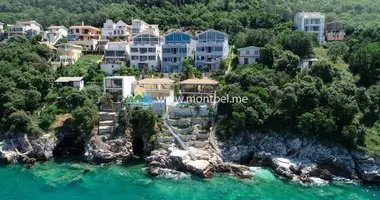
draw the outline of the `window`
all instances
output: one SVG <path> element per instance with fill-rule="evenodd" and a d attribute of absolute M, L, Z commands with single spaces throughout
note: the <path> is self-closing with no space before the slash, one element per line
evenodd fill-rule
<path fill-rule="evenodd" d="M 250 54 L 250 50 L 246 50 L 246 55 L 249 55 Z"/>
<path fill-rule="evenodd" d="M 169 48 L 163 48 L 163 53 L 169 53 Z"/>
<path fill-rule="evenodd" d="M 146 61 L 147 60 L 147 56 L 140 56 L 140 61 Z"/>
<path fill-rule="evenodd" d="M 155 60 L 156 56 L 149 56 L 149 60 Z"/>
<path fill-rule="evenodd" d="M 147 53 L 147 48 L 140 48 L 140 53 L 145 54 L 143 53 Z"/>
<path fill-rule="evenodd" d="M 131 60 L 138 60 L 138 56 L 131 56 Z"/>
<path fill-rule="evenodd" d="M 122 88 L 122 79 L 106 79 L 106 87 L 109 88 Z"/>
<path fill-rule="evenodd" d="M 115 56 L 115 52 L 113 51 L 106 51 L 105 54 L 105 56 Z"/>
<path fill-rule="evenodd" d="M 149 47 L 148 52 L 152 53 L 156 52 L 156 48 L 150 48 Z"/>
<path fill-rule="evenodd" d="M 131 52 L 135 52 L 134 53 L 138 52 L 138 48 L 131 48 Z"/>
<path fill-rule="evenodd" d="M 187 49 L 185 48 L 180 48 L 180 53 L 186 53 L 187 51 Z"/>
<path fill-rule="evenodd" d="M 218 51 L 220 52 L 224 49 L 221 47 L 215 47 L 215 49 L 214 47 L 215 51 Z"/>
<path fill-rule="evenodd" d="M 248 64 L 248 58 L 244 58 L 244 64 Z"/>
<path fill-rule="evenodd" d="M 123 51 L 116 51 L 116 56 L 121 57 L 123 57 L 125 54 L 125 52 Z"/>
<path fill-rule="evenodd" d="M 168 61 L 168 58 L 167 57 L 163 57 L 163 61 L 166 62 Z"/>

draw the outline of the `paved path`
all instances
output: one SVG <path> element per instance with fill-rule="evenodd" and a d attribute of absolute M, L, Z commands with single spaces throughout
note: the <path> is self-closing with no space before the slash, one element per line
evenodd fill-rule
<path fill-rule="evenodd" d="M 212 122 L 212 129 L 210 133 L 210 137 L 209 141 L 211 146 L 215 149 L 219 156 L 222 157 L 221 151 L 216 143 L 215 138 L 215 134 L 217 123 L 215 121 L 215 117 L 213 117 Z"/>
<path fill-rule="evenodd" d="M 177 134 L 173 131 L 171 126 L 167 123 L 167 117 L 165 114 L 164 120 L 163 120 L 166 127 L 167 127 L 169 131 L 177 141 L 183 149 L 184 150 L 188 151 L 190 156 L 192 159 L 193 160 L 197 160 L 196 156 L 194 154 L 187 146 Z"/>

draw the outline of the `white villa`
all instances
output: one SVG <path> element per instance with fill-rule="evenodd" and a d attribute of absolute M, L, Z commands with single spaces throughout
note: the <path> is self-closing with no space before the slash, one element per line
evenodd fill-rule
<path fill-rule="evenodd" d="M 4 23 L 0 22 L 0 33 L 4 33 Z"/>
<path fill-rule="evenodd" d="M 124 41 L 128 41 L 131 29 L 131 27 L 127 24 L 120 20 L 116 23 L 115 24 L 113 20 L 107 19 L 104 24 L 103 22 L 103 27 L 101 33 L 102 34 L 101 37 L 103 40 L 107 40 L 111 37 L 116 37 Z"/>
<path fill-rule="evenodd" d="M 191 35 L 180 31 L 174 31 L 176 32 L 169 33 L 165 35 L 165 42 L 162 48 L 162 54 L 163 66 L 160 72 L 167 73 L 175 73 L 173 72 L 182 73 L 182 66 L 183 60 L 194 56 L 195 50 L 195 41 Z"/>
<path fill-rule="evenodd" d="M 62 87 L 67 86 L 76 88 L 80 90 L 82 90 L 84 87 L 84 82 L 83 77 L 59 77 L 55 82 L 57 83 L 59 91 Z"/>
<path fill-rule="evenodd" d="M 154 35 L 159 36 L 159 30 L 158 25 L 151 25 L 141 20 L 137 19 L 133 19 L 132 22 L 131 36 L 135 36 L 144 32 L 147 33 L 153 34 Z"/>
<path fill-rule="evenodd" d="M 137 68 L 142 69 L 145 67 L 151 69 L 159 69 L 161 68 L 162 48 L 162 38 L 156 35 L 148 33 L 143 33 L 132 37 L 132 40 L 130 44 L 130 66 L 139 67 Z"/>
<path fill-rule="evenodd" d="M 128 98 L 132 93 L 134 86 L 136 83 L 136 78 L 133 76 L 111 76 L 109 77 L 105 77 L 104 80 L 104 93 L 108 93 L 112 95 L 113 96 L 113 100 L 116 102 L 120 101 L 121 98 Z"/>
<path fill-rule="evenodd" d="M 68 29 L 66 27 L 62 26 L 50 26 L 46 32 L 45 35 L 45 40 L 51 44 L 56 44 L 61 38 L 69 36 L 68 35 Z"/>
<path fill-rule="evenodd" d="M 61 65 L 64 66 L 66 66 L 70 64 L 73 64 L 81 57 L 83 48 L 81 46 L 68 43 L 62 43 L 64 44 L 55 45 L 57 46 L 57 50 L 58 58 L 57 58 L 51 62 L 53 69 L 55 69 Z"/>
<path fill-rule="evenodd" d="M 197 35 L 196 47 L 195 56 L 195 66 L 198 68 L 203 68 L 207 71 L 212 70 L 218 70 L 220 63 L 221 59 L 227 58 L 229 50 L 228 41 L 228 37 L 226 33 L 218 31 L 211 29 L 203 32 Z"/>
<path fill-rule="evenodd" d="M 8 29 L 8 37 L 17 36 L 26 36 L 29 40 L 32 36 L 39 35 L 42 31 L 42 26 L 38 23 L 35 21 L 18 21 L 14 24 L 9 24 L 7 25 Z"/>
<path fill-rule="evenodd" d="M 257 63 L 257 62 L 260 57 L 260 48 L 258 47 L 252 46 L 248 46 L 250 47 L 246 47 L 237 49 L 237 50 L 239 53 L 239 64 L 241 65 L 245 65 L 250 64 Z"/>
<path fill-rule="evenodd" d="M 117 70 L 120 69 L 120 66 L 124 65 L 127 60 L 129 56 L 129 45 L 128 43 L 124 41 L 119 41 L 121 42 L 108 42 L 105 46 L 104 54 L 104 58 L 100 65 L 102 70 L 109 74 L 113 74 L 113 70 Z"/>
<path fill-rule="evenodd" d="M 325 23 L 325 16 L 322 14 L 318 12 L 301 12 L 297 13 L 294 19 L 294 25 L 297 30 L 301 30 L 312 33 L 316 34 L 320 43 L 324 42 L 325 40 L 324 32 L 325 28 L 324 29 Z"/>

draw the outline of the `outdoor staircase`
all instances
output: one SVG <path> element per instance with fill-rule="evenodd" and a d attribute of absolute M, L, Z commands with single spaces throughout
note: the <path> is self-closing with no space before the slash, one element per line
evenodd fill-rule
<path fill-rule="evenodd" d="M 98 134 L 100 135 L 104 134 L 111 133 L 114 131 L 117 117 L 116 109 L 100 109 L 99 115 L 100 119 L 99 123 Z"/>

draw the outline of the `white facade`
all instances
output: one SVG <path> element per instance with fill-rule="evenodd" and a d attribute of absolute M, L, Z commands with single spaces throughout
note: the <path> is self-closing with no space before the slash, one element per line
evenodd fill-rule
<path fill-rule="evenodd" d="M 260 48 L 258 47 L 252 46 L 248 46 L 250 47 L 246 47 L 237 49 L 238 52 L 239 50 L 239 64 L 241 65 L 245 65 L 250 64 L 257 63 L 257 62 L 260 57 Z"/>
<path fill-rule="evenodd" d="M 135 36 L 144 32 L 149 33 L 154 35 L 159 36 L 159 32 L 158 25 L 151 25 L 143 21 L 138 19 L 134 19 L 135 20 L 132 20 L 131 36 Z"/>
<path fill-rule="evenodd" d="M 68 35 L 68 29 L 66 27 L 62 26 L 50 26 L 46 32 L 45 37 L 45 38 L 49 43 L 53 44 L 53 45 L 57 43 L 61 38 L 69 36 Z"/>
<path fill-rule="evenodd" d="M 218 70 L 220 63 L 221 59 L 227 58 L 229 50 L 228 42 L 228 38 L 227 34 L 216 30 L 211 29 L 201 33 L 197 35 L 196 47 L 195 56 L 195 66 L 198 68 L 204 68 L 205 71 L 210 70 Z"/>
<path fill-rule="evenodd" d="M 132 93 L 134 86 L 136 83 L 136 78 L 133 76 L 111 76 L 109 77 L 105 77 L 104 80 L 104 92 L 110 94 L 114 97 L 114 101 L 118 101 L 122 98 L 128 98 Z"/>
<path fill-rule="evenodd" d="M 131 42 L 130 45 L 130 66 L 132 66 L 137 67 L 141 69 L 145 67 L 149 68 L 150 69 L 159 69 L 161 68 L 162 48 L 162 38 L 153 34 L 149 34 L 143 33 L 133 37 Z"/>
<path fill-rule="evenodd" d="M 127 60 L 129 56 L 129 44 L 126 42 L 108 42 L 106 46 L 105 47 L 104 54 L 104 58 L 100 66 L 102 70 L 109 74 L 113 74 L 113 70 L 119 70 L 122 65 L 124 65 Z"/>
<path fill-rule="evenodd" d="M 108 39 L 111 37 L 116 37 L 120 39 L 121 40 L 128 40 L 128 39 L 130 32 L 130 26 L 120 20 L 116 23 L 115 24 L 112 20 L 108 19 L 104 24 L 103 22 L 102 35 L 102 39 Z"/>
<path fill-rule="evenodd" d="M 29 39 L 33 36 L 38 35 L 40 34 L 42 30 L 42 26 L 38 23 L 35 21 L 17 21 L 15 25 L 9 24 L 7 25 L 8 29 L 8 37 L 17 36 L 25 36 Z"/>
<path fill-rule="evenodd" d="M 81 90 L 84 88 L 84 82 L 83 77 L 60 77 L 55 81 L 58 85 L 58 89 L 60 89 L 65 86 L 73 87 L 78 89 Z"/>
<path fill-rule="evenodd" d="M 94 39 L 89 39 L 91 40 L 82 40 L 68 41 L 68 43 L 77 45 L 82 46 L 84 50 L 96 50 L 98 46 L 98 40 Z"/>
<path fill-rule="evenodd" d="M 298 13 L 297 13 L 294 19 L 294 25 L 297 30 L 301 30 L 312 33 L 316 34 L 320 43 L 324 42 L 325 40 L 324 32 L 325 20 L 325 16 L 318 12 L 300 12 Z"/>

